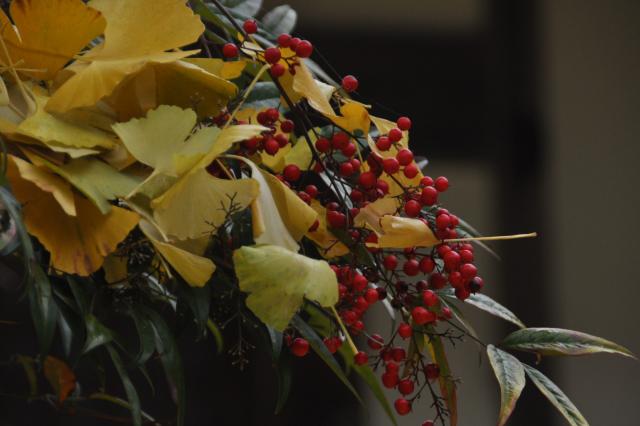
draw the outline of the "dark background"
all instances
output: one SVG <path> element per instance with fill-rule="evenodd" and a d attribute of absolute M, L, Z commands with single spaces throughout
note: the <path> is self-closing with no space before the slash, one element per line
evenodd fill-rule
<path fill-rule="evenodd" d="M 640 100 L 640 1 L 503 0 L 406 0 L 384 1 L 351 0 L 289 1 L 299 13 L 298 34 L 312 41 L 318 51 L 340 73 L 358 76 L 361 100 L 372 104 L 375 113 L 393 119 L 402 114 L 413 118 L 411 149 L 430 158 L 427 174 L 448 176 L 452 185 L 443 202 L 487 235 L 539 231 L 539 239 L 494 244 L 502 261 L 484 256 L 478 260 L 487 285 L 486 292 L 513 309 L 528 326 L 554 326 L 576 329 L 607 337 L 640 354 L 638 295 L 638 214 L 640 210 L 638 148 Z M 257 354 L 243 374 L 215 356 L 211 340 L 196 343 L 188 332 L 182 338 L 189 394 L 188 425 L 388 425 L 388 421 L 372 397 L 361 407 L 317 359 L 310 357 L 295 362 L 291 401 L 281 417 L 272 416 L 276 384 L 268 357 Z M 588 358 L 545 360 L 540 368 L 564 389 L 593 425 L 630 426 L 640 424 L 640 367 L 631 360 L 601 355 Z M 478 363 L 477 348 L 470 343 L 450 349 L 454 373 L 464 378 L 459 390 L 461 425 L 494 425 L 499 405 L 497 384 L 486 362 Z M 0 425 L 58 424 L 62 425 L 115 424 L 56 414 L 43 404 L 24 405 L 9 398 L 0 398 Z M 564 424 L 548 402 L 529 384 L 509 424 L 523 426 Z M 149 371 L 158 381 L 155 394 L 144 393 L 142 405 L 159 419 L 169 419 L 174 409 L 163 386 L 161 369 Z M 466 309 L 484 341 L 496 342 L 511 330 L 505 323 Z M 34 339 L 28 328 L 3 331 L 3 354 Z M 430 416 L 427 400 L 400 424 L 417 425 Z M 16 304 L 4 295 L 2 317 L 15 318 Z M 17 375 L 0 379 L 5 385 L 23 380 Z M 387 331 L 382 313 L 371 320 Z M 108 371 L 106 376 L 117 386 L 116 373 Z M 284 2 L 265 1 L 265 10 Z"/>

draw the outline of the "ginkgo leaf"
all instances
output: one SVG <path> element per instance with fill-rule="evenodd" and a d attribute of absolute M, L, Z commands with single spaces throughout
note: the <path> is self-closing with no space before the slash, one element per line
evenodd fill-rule
<path fill-rule="evenodd" d="M 202 287 L 207 283 L 216 268 L 214 263 L 210 259 L 194 254 L 168 242 L 162 241 L 162 237 L 154 225 L 143 219 L 138 226 L 151 242 L 155 249 L 188 284 L 195 287 Z"/>
<path fill-rule="evenodd" d="M 368 246 L 383 248 L 430 247 L 440 243 L 427 224 L 418 219 L 394 216 L 392 215 L 386 215 L 380 218 L 380 227 L 382 232 L 378 234 L 378 243 L 367 243 Z"/>
<path fill-rule="evenodd" d="M 106 20 L 105 39 L 103 43 L 86 54 L 79 60 L 91 62 L 88 66 L 79 68 L 76 74 L 69 78 L 53 95 L 47 105 L 49 111 L 63 112 L 75 108 L 94 105 L 97 101 L 110 94 L 124 78 L 139 71 L 149 62 L 170 63 L 191 55 L 195 51 L 169 51 L 195 42 L 205 29 L 197 15 L 181 0 L 126 0 L 128 1 L 93 0 L 90 5 L 100 11 Z"/>
<path fill-rule="evenodd" d="M 369 133 L 371 121 L 368 111 L 363 104 L 353 101 L 349 101 L 340 107 L 341 116 L 334 116 L 330 118 L 335 124 L 353 134 L 357 131 L 362 132 L 365 136 Z"/>
<path fill-rule="evenodd" d="M 312 164 L 313 155 L 311 150 L 304 137 L 300 137 L 297 141 L 285 155 L 284 158 L 284 164 L 288 165 L 292 164 L 298 166 L 302 170 L 308 170 Z M 313 143 L 317 139 L 314 134 L 313 138 L 310 135 L 310 139 Z"/>
<path fill-rule="evenodd" d="M 386 215 L 392 215 L 396 213 L 398 208 L 398 201 L 392 198 L 385 197 L 368 204 L 360 209 L 358 214 L 354 219 L 354 225 L 357 227 L 364 227 L 366 226 L 373 230 L 377 233 L 380 234 L 384 232 L 381 225 L 381 218 Z"/>
<path fill-rule="evenodd" d="M 312 259 L 299 254 L 295 254 L 281 247 L 264 245 L 262 246 L 244 246 L 234 252 L 233 259 L 240 289 L 250 294 L 246 300 L 247 307 L 262 321 L 276 330 L 283 331 L 302 304 L 304 298 L 315 301 L 326 307 L 334 306 L 338 300 L 338 286 L 336 276 L 326 261 Z"/>
<path fill-rule="evenodd" d="M 57 271 L 87 276 L 100 268 L 106 256 L 115 251 L 118 245 L 138 223 L 138 214 L 114 206 L 109 214 L 103 215 L 90 201 L 74 193 L 74 200 L 77 216 L 68 216 L 51 193 L 40 190 L 36 185 L 22 178 L 16 170 L 9 167 L 8 176 L 14 194 L 23 205 L 24 222 L 29 233 L 37 238 L 51 255 L 50 260 L 52 267 Z"/>
<path fill-rule="evenodd" d="M 313 231 L 308 231 L 306 237 L 313 241 L 318 247 L 319 252 L 324 258 L 329 259 L 336 257 L 342 256 L 349 253 L 349 248 L 341 242 L 328 230 L 326 218 L 326 209 L 318 200 L 313 199 L 311 202 L 311 207 L 317 212 L 318 227 Z"/>
<path fill-rule="evenodd" d="M 10 7 L 11 18 L 15 24 L 14 28 L 4 13 L 0 11 L 0 22 L 2 26 L 2 36 L 6 43 L 11 62 L 15 63 L 20 62 L 19 69 L 25 69 L 21 73 L 40 80 L 51 80 L 59 70 L 92 40 L 102 33 L 105 27 L 105 22 L 100 12 L 88 6 L 81 0 L 14 0 Z M 3 52 L 0 57 L 3 63 L 8 64 L 8 59 Z"/>
<path fill-rule="evenodd" d="M 231 80 L 239 77 L 247 65 L 247 61 L 242 60 L 234 61 L 227 61 L 217 58 L 186 58 L 184 62 L 192 63 L 212 74 L 216 75 L 226 80 Z"/>

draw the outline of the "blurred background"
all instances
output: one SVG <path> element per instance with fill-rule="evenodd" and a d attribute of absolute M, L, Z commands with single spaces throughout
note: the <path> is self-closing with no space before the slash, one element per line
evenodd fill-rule
<path fill-rule="evenodd" d="M 429 158 L 428 175 L 446 175 L 453 185 L 442 201 L 486 235 L 539 231 L 539 238 L 493 245 L 503 260 L 484 257 L 480 263 L 487 293 L 511 308 L 529 326 L 553 326 L 575 329 L 610 338 L 640 354 L 638 286 L 640 191 L 640 145 L 640 3 L 636 0 L 518 0 L 322 0 L 288 0 L 298 14 L 297 34 L 312 41 L 340 74 L 353 74 L 360 80 L 359 99 L 372 104 L 376 113 L 394 119 L 403 114 L 413 118 L 411 148 Z M 640 365 L 627 359 L 602 355 L 582 358 L 544 360 L 540 368 L 562 387 L 592 425 L 632 426 L 640 424 Z M 455 374 L 462 377 L 459 394 L 462 425 L 494 425 L 499 405 L 498 387 L 486 361 L 478 363 L 477 348 L 471 341 L 450 351 Z M 561 425 L 565 422 L 529 383 L 509 425 Z M 466 310 L 484 341 L 496 342 L 510 331 L 509 326 L 482 313 Z M 336 419 L 325 424 L 385 425 L 389 424 L 373 400 L 355 422 Z M 430 415 L 425 406 L 401 421 L 403 425 L 418 425 Z M 266 9 L 284 2 L 266 0 Z"/>

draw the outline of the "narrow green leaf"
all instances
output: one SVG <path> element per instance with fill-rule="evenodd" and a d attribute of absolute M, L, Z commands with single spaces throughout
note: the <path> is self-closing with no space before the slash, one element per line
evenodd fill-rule
<path fill-rule="evenodd" d="M 132 416 L 132 419 L 134 426 L 141 426 L 142 424 L 140 399 L 137 392 L 116 349 L 110 344 L 106 344 L 106 348 L 119 375 L 127 396 Z"/>
<path fill-rule="evenodd" d="M 131 404 L 124 400 L 115 396 L 101 392 L 97 392 L 90 395 L 88 399 L 105 401 L 121 407 L 131 411 Z M 156 422 L 156 420 L 148 414 L 141 410 L 141 414 L 145 421 Z"/>
<path fill-rule="evenodd" d="M 473 326 L 471 324 L 466 318 L 461 311 L 455 304 L 455 299 L 448 296 L 439 298 L 441 302 L 452 311 L 453 316 L 467 331 L 474 338 L 479 340 L 479 337 Z M 475 343 L 479 344 L 476 340 Z"/>
<path fill-rule="evenodd" d="M 52 293 L 51 284 L 47 276 L 39 265 L 34 262 L 31 267 L 32 277 L 32 281 L 28 291 L 28 297 L 30 304 L 31 313 L 35 328 L 41 354 L 44 355 L 48 354 L 55 332 L 58 315 L 58 310 Z"/>
<path fill-rule="evenodd" d="M 538 370 L 523 363 L 523 366 L 527 375 L 533 382 L 547 399 L 554 405 L 559 412 L 563 415 L 570 425 L 575 426 L 588 426 L 588 422 L 564 393 L 548 378 Z"/>
<path fill-rule="evenodd" d="M 177 287 L 178 303 L 185 302 L 191 311 L 195 321 L 199 328 L 202 335 L 204 335 L 210 311 L 211 291 L 211 286 L 207 285 L 198 288 L 189 286 L 184 281 L 179 281 Z"/>
<path fill-rule="evenodd" d="M 220 3 L 229 9 L 229 11 L 235 15 L 238 15 L 244 18 L 252 17 L 256 15 L 260 9 L 262 5 L 262 0 L 221 0 Z"/>
<path fill-rule="evenodd" d="M 334 357 L 329 351 L 323 341 L 318 335 L 299 315 L 295 315 L 290 324 L 297 329 L 303 337 L 307 340 L 314 351 L 327 365 L 334 373 L 338 378 L 351 392 L 361 403 L 362 401 L 361 397 L 346 376 L 338 363 Z"/>
<path fill-rule="evenodd" d="M 209 319 L 207 321 L 207 327 L 214 338 L 216 343 L 217 353 L 220 354 L 222 353 L 224 346 L 224 340 L 221 332 L 219 328 L 213 320 Z"/>
<path fill-rule="evenodd" d="M 109 343 L 113 340 L 113 333 L 92 314 L 87 314 L 85 317 L 86 337 L 85 344 L 82 353 L 84 354 L 102 345 Z"/>
<path fill-rule="evenodd" d="M 520 361 L 508 353 L 501 350 L 492 345 L 488 345 L 487 350 L 487 354 L 492 367 L 501 389 L 501 407 L 499 417 L 498 426 L 504 425 L 507 421 L 514 409 L 517 401 L 526 383 L 525 374 L 524 369 Z"/>
<path fill-rule="evenodd" d="M 271 345 L 272 349 L 272 358 L 274 362 L 278 361 L 280 357 L 283 341 L 283 335 L 280 331 L 275 330 L 271 327 L 265 325 L 266 328 L 269 335 Z"/>
<path fill-rule="evenodd" d="M 140 310 L 150 319 L 155 330 L 156 340 L 156 347 L 172 391 L 172 395 L 177 405 L 177 426 L 184 426 L 186 399 L 186 389 L 180 353 L 173 334 L 160 314 L 153 310 L 145 307 Z"/>
<path fill-rule="evenodd" d="M 576 331 L 556 328 L 526 328 L 512 333 L 505 338 L 500 346 L 507 348 L 532 352 L 543 355 L 568 355 L 572 356 L 592 354 L 601 352 L 618 354 L 632 358 L 636 358 L 627 348 L 599 337 Z"/>
<path fill-rule="evenodd" d="M 129 313 L 133 320 L 138 334 L 139 346 L 138 353 L 134 360 L 137 365 L 144 365 L 153 354 L 156 348 L 155 343 L 155 333 L 153 325 L 147 317 L 139 313 L 133 308 Z"/>
<path fill-rule="evenodd" d="M 264 15 L 262 19 L 263 28 L 273 34 L 278 35 L 284 33 L 291 33 L 295 27 L 297 19 L 297 13 L 289 5 L 282 5 L 277 7 L 276 7 Z"/>
<path fill-rule="evenodd" d="M 425 335 L 426 343 L 433 360 L 437 363 L 440 370 L 439 381 L 442 396 L 445 400 L 449 412 L 450 426 L 456 426 L 458 417 L 457 404 L 457 396 L 456 385 L 453 379 L 444 347 L 441 337 L 435 334 L 433 327 L 427 327 L 430 333 L 429 337 Z"/>
<path fill-rule="evenodd" d="M 276 405 L 274 414 L 280 414 L 284 408 L 288 399 L 290 393 L 292 378 L 290 362 L 288 357 L 284 357 L 279 360 L 277 368 L 278 386 L 278 391 Z"/>
<path fill-rule="evenodd" d="M 504 306 L 490 297 L 481 293 L 476 293 L 469 296 L 464 302 L 488 313 L 512 323 L 520 328 L 526 328 L 524 324 L 514 313 Z M 438 292 L 439 294 L 450 298 L 451 301 L 454 296 L 454 292 L 452 288 L 447 288 Z"/>

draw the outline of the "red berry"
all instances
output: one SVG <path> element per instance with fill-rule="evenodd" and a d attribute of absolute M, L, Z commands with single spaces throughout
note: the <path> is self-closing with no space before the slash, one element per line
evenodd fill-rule
<path fill-rule="evenodd" d="M 439 273 L 433 273 L 430 278 L 430 286 L 434 289 L 439 289 L 443 288 L 446 284 L 447 283 L 447 279 L 443 274 Z"/>
<path fill-rule="evenodd" d="M 342 149 L 348 145 L 350 139 L 349 135 L 343 132 L 337 132 L 339 133 L 335 133 L 332 137 L 331 143 L 333 148 L 336 149 Z"/>
<path fill-rule="evenodd" d="M 253 34 L 257 32 L 258 28 L 257 22 L 253 19 L 249 19 L 244 21 L 243 26 L 244 31 L 248 34 Z"/>
<path fill-rule="evenodd" d="M 438 378 L 440 374 L 440 370 L 438 365 L 434 363 L 430 363 L 425 366 L 425 374 L 428 380 L 434 380 Z"/>
<path fill-rule="evenodd" d="M 419 262 L 415 259 L 409 259 L 404 263 L 403 268 L 404 273 L 408 276 L 414 276 L 418 274 L 420 270 L 419 269 Z"/>
<path fill-rule="evenodd" d="M 412 333 L 412 329 L 410 325 L 406 323 L 401 323 L 398 328 L 398 335 L 404 339 L 411 337 Z"/>
<path fill-rule="evenodd" d="M 305 202 L 306 204 L 310 204 L 311 200 L 311 197 L 306 192 L 302 191 L 301 190 L 298 194 L 299 198 Z"/>
<path fill-rule="evenodd" d="M 354 143 L 350 142 L 349 141 L 341 150 L 342 154 L 347 157 L 352 157 L 357 151 L 356 145 Z"/>
<path fill-rule="evenodd" d="M 335 211 L 331 210 L 327 212 L 327 220 L 330 226 L 330 227 L 337 228 L 342 228 L 345 226 L 346 222 L 346 216 L 342 213 Z"/>
<path fill-rule="evenodd" d="M 359 352 L 355 354 L 354 359 L 355 364 L 360 366 L 366 364 L 368 361 L 368 356 L 365 352 L 359 351 Z"/>
<path fill-rule="evenodd" d="M 432 178 L 428 176 L 424 176 L 420 181 L 421 185 L 426 186 L 432 186 L 434 183 Z"/>
<path fill-rule="evenodd" d="M 396 158 L 400 164 L 400 165 L 405 166 L 409 165 L 413 160 L 414 158 L 413 154 L 409 149 L 403 148 L 405 149 L 401 149 L 396 155 Z"/>
<path fill-rule="evenodd" d="M 384 136 L 380 136 L 377 140 L 376 143 L 376 147 L 381 151 L 385 151 L 389 150 L 391 146 L 391 142 L 388 137 Z"/>
<path fill-rule="evenodd" d="M 469 263 L 465 263 L 460 267 L 460 271 L 464 279 L 470 279 L 476 276 L 477 272 L 477 268 L 473 264 Z"/>
<path fill-rule="evenodd" d="M 404 168 L 403 172 L 406 177 L 410 179 L 412 179 L 419 174 L 419 170 L 416 164 L 409 164 Z"/>
<path fill-rule="evenodd" d="M 349 195 L 351 200 L 355 203 L 358 203 L 364 200 L 364 195 L 361 191 L 357 189 L 353 189 Z"/>
<path fill-rule="evenodd" d="M 403 398 L 399 398 L 394 402 L 394 406 L 396 410 L 399 415 L 404 415 L 408 414 L 411 410 L 411 403 L 407 400 Z"/>
<path fill-rule="evenodd" d="M 397 128 L 393 128 L 388 132 L 388 136 L 389 140 L 393 143 L 400 141 L 402 139 L 403 135 L 401 130 Z"/>
<path fill-rule="evenodd" d="M 301 175 L 301 171 L 299 167 L 295 164 L 291 164 L 284 167 L 283 174 L 286 180 L 290 182 L 295 182 L 300 179 Z"/>
<path fill-rule="evenodd" d="M 338 340 L 339 342 L 339 338 L 329 337 L 331 338 L 326 338 L 323 340 L 325 345 L 330 353 L 332 354 L 336 353 L 339 347 Z"/>
<path fill-rule="evenodd" d="M 264 149 L 267 154 L 271 155 L 275 155 L 278 151 L 280 148 L 280 146 L 278 142 L 275 138 L 269 138 L 264 144 Z"/>
<path fill-rule="evenodd" d="M 435 263 L 431 257 L 430 256 L 426 256 L 421 259 L 420 264 L 420 270 L 425 274 L 427 274 L 432 273 L 435 267 Z"/>
<path fill-rule="evenodd" d="M 289 141 L 288 137 L 283 134 L 276 134 L 274 138 L 277 140 L 280 146 L 281 147 L 282 147 L 286 146 L 289 142 Z"/>
<path fill-rule="evenodd" d="M 359 292 L 357 293 L 364 291 L 366 288 L 368 284 L 368 280 L 362 275 L 358 273 L 356 273 L 353 278 L 352 280 L 352 284 L 354 291 Z"/>
<path fill-rule="evenodd" d="M 447 252 L 443 257 L 444 265 L 446 270 L 448 271 L 452 271 L 452 272 L 456 270 L 460 264 L 461 258 L 459 254 L 455 251 L 451 251 Z"/>
<path fill-rule="evenodd" d="M 371 188 L 376 185 L 377 180 L 376 175 L 372 172 L 366 172 L 364 173 L 363 173 L 359 176 L 358 181 L 359 185 L 366 189 Z"/>
<path fill-rule="evenodd" d="M 484 285 L 484 280 L 480 277 L 477 276 L 473 278 L 469 284 L 469 288 L 471 292 L 476 293 L 482 290 L 482 289 Z"/>
<path fill-rule="evenodd" d="M 226 43 L 223 47 L 222 51 L 223 55 L 227 58 L 233 58 L 238 56 L 238 50 L 237 46 L 233 43 Z"/>
<path fill-rule="evenodd" d="M 463 284 L 463 280 L 462 275 L 457 271 L 451 271 L 449 275 L 448 279 L 452 286 L 456 288 Z"/>
<path fill-rule="evenodd" d="M 372 304 L 378 301 L 378 293 L 377 289 L 371 288 L 370 288 L 365 291 L 364 297 L 366 301 L 370 304 Z"/>
<path fill-rule="evenodd" d="M 290 133 L 294 130 L 295 126 L 293 122 L 290 120 L 283 120 L 280 126 L 281 131 L 285 133 Z"/>
<path fill-rule="evenodd" d="M 441 177 L 436 178 L 434 184 L 435 188 L 440 192 L 444 192 L 448 189 L 449 185 L 448 179 L 445 177 L 441 176 Z"/>
<path fill-rule="evenodd" d="M 379 190 L 383 193 L 383 195 L 388 193 L 389 191 L 389 185 L 386 181 L 379 179 L 378 179 L 376 183 L 376 188 Z"/>
<path fill-rule="evenodd" d="M 271 64 L 277 63 L 281 58 L 281 53 L 279 48 L 275 47 L 268 47 L 264 52 L 265 61 Z"/>
<path fill-rule="evenodd" d="M 425 306 L 432 307 L 438 304 L 438 297 L 434 292 L 430 290 L 425 290 L 422 295 Z"/>
<path fill-rule="evenodd" d="M 405 131 L 410 129 L 412 124 L 412 123 L 409 117 L 407 117 L 403 116 L 398 119 L 396 123 L 399 129 Z"/>
<path fill-rule="evenodd" d="M 291 50 L 295 51 L 297 47 L 301 41 L 301 39 L 297 37 L 292 37 L 289 41 L 289 46 L 288 46 Z"/>
<path fill-rule="evenodd" d="M 413 319 L 416 324 L 421 325 L 432 322 L 436 321 L 436 316 L 433 312 L 429 311 L 423 307 L 419 306 L 412 309 L 411 315 Z"/>
<path fill-rule="evenodd" d="M 395 347 L 391 349 L 391 351 L 392 357 L 394 361 L 399 363 L 403 361 L 406 357 L 406 352 L 403 348 L 399 347 Z"/>
<path fill-rule="evenodd" d="M 374 334 L 369 337 L 369 338 L 367 342 L 369 347 L 372 349 L 377 350 L 382 348 L 384 344 L 384 339 L 378 334 Z"/>
<path fill-rule="evenodd" d="M 295 48 L 296 55 L 302 58 L 306 58 L 310 57 L 313 51 L 313 46 L 309 41 L 305 40 L 301 40 L 297 45 Z"/>
<path fill-rule="evenodd" d="M 383 385 L 387 388 L 391 389 L 395 387 L 397 385 L 398 381 L 398 376 L 397 372 L 387 372 L 382 375 L 382 379 Z"/>
<path fill-rule="evenodd" d="M 345 162 L 340 164 L 340 166 L 339 171 L 341 175 L 346 177 L 351 176 L 354 172 L 354 168 L 351 162 Z"/>
<path fill-rule="evenodd" d="M 460 257 L 462 263 L 469 263 L 473 262 L 474 258 L 474 255 L 472 251 L 464 249 L 463 249 L 459 251 Z"/>
<path fill-rule="evenodd" d="M 422 206 L 418 201 L 412 200 L 410 200 L 405 203 L 404 210 L 408 217 L 416 217 L 420 214 L 422 207 Z"/>
<path fill-rule="evenodd" d="M 316 149 L 320 152 L 324 153 L 329 151 L 331 148 L 331 142 L 326 138 L 320 138 L 316 140 L 315 145 Z"/>
<path fill-rule="evenodd" d="M 326 209 L 329 210 L 338 210 L 339 208 L 339 204 L 336 202 L 330 202 L 326 204 Z"/>
<path fill-rule="evenodd" d="M 383 167 L 384 171 L 388 174 L 393 174 L 397 172 L 398 172 L 400 166 L 398 162 L 395 158 L 385 158 L 383 161 Z"/>
<path fill-rule="evenodd" d="M 392 255 L 387 255 L 383 260 L 383 265 L 386 270 L 394 270 L 397 268 L 398 262 L 396 256 Z"/>
<path fill-rule="evenodd" d="M 434 422 L 430 420 L 427 420 L 423 422 L 421 426 L 434 426 Z"/>
<path fill-rule="evenodd" d="M 302 338 L 296 338 L 293 342 L 291 348 L 292 353 L 296 356 L 301 357 L 303 357 L 308 353 L 309 349 L 309 345 L 308 341 Z"/>
<path fill-rule="evenodd" d="M 453 315 L 451 309 L 448 307 L 443 307 L 442 310 L 442 318 L 447 319 L 451 319 Z"/>
<path fill-rule="evenodd" d="M 350 161 L 354 169 L 354 171 L 359 171 L 360 169 L 361 164 L 360 161 L 356 158 L 352 158 Z"/>
<path fill-rule="evenodd" d="M 352 75 L 346 75 L 342 80 L 342 86 L 345 91 L 351 93 L 349 92 L 354 92 L 358 87 L 358 80 Z"/>
<path fill-rule="evenodd" d="M 282 34 L 280 34 L 277 39 L 278 44 L 282 47 L 288 47 L 290 43 L 292 37 L 288 34 L 284 33 Z"/>
<path fill-rule="evenodd" d="M 466 289 L 463 287 L 459 287 L 455 289 L 455 294 L 458 299 L 462 301 L 466 300 L 469 296 L 470 298 L 470 291 Z"/>
<path fill-rule="evenodd" d="M 398 388 L 399 392 L 403 395 L 408 395 L 414 392 L 414 383 L 412 380 L 408 379 L 402 379 L 398 384 Z"/>
<path fill-rule="evenodd" d="M 399 365 L 391 360 L 391 356 L 392 352 L 391 350 L 386 349 L 382 351 L 381 350 L 381 355 L 385 361 L 386 363 L 385 367 L 385 371 L 388 373 L 398 373 L 399 371 Z"/>
<path fill-rule="evenodd" d="M 273 64 L 270 68 L 270 73 L 272 76 L 277 78 L 283 76 L 286 70 L 284 66 L 285 65 L 279 63 L 275 63 L 277 64 Z"/>
<path fill-rule="evenodd" d="M 305 188 L 305 192 L 312 198 L 316 198 L 316 197 L 318 194 L 318 190 L 316 186 L 314 185 L 307 185 Z"/>
<path fill-rule="evenodd" d="M 433 205 L 437 203 L 438 192 L 435 188 L 431 186 L 424 187 L 421 193 L 420 200 L 422 204 L 429 206 Z"/>
<path fill-rule="evenodd" d="M 450 216 L 447 214 L 441 214 L 436 217 L 436 227 L 439 229 L 446 229 L 450 224 Z"/>

